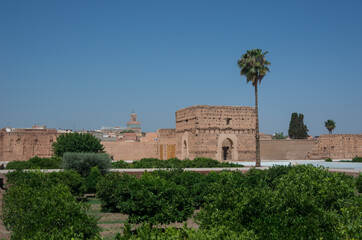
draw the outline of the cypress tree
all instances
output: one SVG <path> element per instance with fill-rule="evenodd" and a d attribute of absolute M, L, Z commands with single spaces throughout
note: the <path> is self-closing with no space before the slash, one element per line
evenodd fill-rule
<path fill-rule="evenodd" d="M 308 133 L 307 132 L 309 131 L 307 127 L 304 123 L 304 114 L 292 113 L 288 132 L 290 138 L 295 139 L 305 139 L 308 137 Z"/>

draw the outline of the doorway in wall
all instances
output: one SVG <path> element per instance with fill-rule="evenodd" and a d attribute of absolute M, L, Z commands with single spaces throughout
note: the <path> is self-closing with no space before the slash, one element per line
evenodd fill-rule
<path fill-rule="evenodd" d="M 222 146 L 222 159 L 225 160 L 232 160 L 232 149 L 233 145 L 232 141 L 228 138 L 227 138 L 223 141 Z"/>

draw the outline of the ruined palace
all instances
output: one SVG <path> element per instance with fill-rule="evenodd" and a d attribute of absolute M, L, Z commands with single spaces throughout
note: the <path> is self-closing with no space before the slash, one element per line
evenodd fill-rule
<path fill-rule="evenodd" d="M 176 127 L 175 131 L 176 143 L 176 156 L 181 159 L 189 158 L 192 159 L 199 156 L 213 158 L 218 160 L 239 161 L 246 161 L 255 159 L 256 152 L 255 147 L 255 109 L 251 107 L 231 106 L 218 106 L 196 105 L 176 111 Z"/>
<path fill-rule="evenodd" d="M 175 157 L 182 159 L 200 157 L 207 157 L 216 159 L 220 161 L 254 161 L 256 153 L 255 146 L 255 108 L 238 106 L 219 106 L 197 105 L 178 110 L 175 114 L 176 127 L 172 129 L 158 129 L 157 133 L 150 133 L 140 136 L 140 141 L 130 141 L 115 137 L 113 141 L 101 139 L 105 150 L 115 160 L 138 160 L 144 158 L 152 158 L 167 159 Z M 335 159 L 350 159 L 356 156 L 362 156 L 362 134 L 332 134 L 321 136 L 317 139 L 303 140 L 287 140 L 261 139 L 261 158 L 265 160 L 292 160 L 315 159 L 324 159 L 329 157 Z M 52 156 L 52 145 L 58 135 L 66 133 L 67 131 L 35 127 L 28 129 L 7 128 L 0 129 L 0 161 L 27 160 L 33 156 L 46 157 Z M 127 124 L 128 129 L 140 130 L 140 124 L 137 120 L 137 115 L 133 113 L 130 120 Z M 120 132 L 120 128 L 114 128 L 115 133 Z"/>

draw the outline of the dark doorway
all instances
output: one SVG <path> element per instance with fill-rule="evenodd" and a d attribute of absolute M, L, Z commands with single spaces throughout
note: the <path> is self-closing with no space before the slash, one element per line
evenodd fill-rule
<path fill-rule="evenodd" d="M 228 138 L 224 140 L 222 144 L 222 159 L 225 160 L 232 160 L 232 141 Z"/>

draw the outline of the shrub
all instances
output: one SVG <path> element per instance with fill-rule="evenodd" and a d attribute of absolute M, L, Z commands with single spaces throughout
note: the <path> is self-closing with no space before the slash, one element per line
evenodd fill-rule
<path fill-rule="evenodd" d="M 187 194 L 187 189 L 174 183 L 158 177 L 155 177 L 149 174 L 144 174 L 139 180 L 133 181 L 131 185 L 125 189 L 118 203 L 117 207 L 122 213 L 129 214 L 129 221 L 132 223 L 148 222 L 154 224 L 159 223 L 168 224 L 172 222 L 180 222 L 184 221 L 191 216 L 194 210 L 192 206 L 192 200 Z"/>
<path fill-rule="evenodd" d="M 220 162 L 216 160 L 209 158 L 196 158 L 193 160 L 186 159 L 182 160 L 176 158 L 172 158 L 167 160 L 161 160 L 153 158 L 144 158 L 140 160 L 132 162 L 133 163 L 129 164 L 121 160 L 116 162 L 112 162 L 112 167 L 117 168 L 204 168 L 227 167 L 242 167 L 244 165 L 225 162 Z"/>
<path fill-rule="evenodd" d="M 6 165 L 6 169 L 16 169 L 20 170 L 27 169 L 59 169 L 62 159 L 58 157 L 45 158 L 41 158 L 36 156 L 32 158 L 31 158 L 27 161 L 16 161 L 10 162 Z"/>
<path fill-rule="evenodd" d="M 8 184 L 11 186 L 12 185 L 25 184 L 34 187 L 48 187 L 52 185 L 60 184 L 64 184 L 68 186 L 71 192 L 75 196 L 79 196 L 83 195 L 85 191 L 84 180 L 78 173 L 73 170 L 67 170 L 58 172 L 54 172 L 43 174 L 37 171 L 26 171 L 26 172 L 17 170 L 19 171 L 9 172 L 6 176 L 8 180 Z"/>
<path fill-rule="evenodd" d="M 325 159 L 326 162 L 332 162 L 332 159 L 330 158 Z"/>
<path fill-rule="evenodd" d="M 40 186 L 18 182 L 10 187 L 5 193 L 3 197 L 3 203 L 2 219 L 7 229 L 11 231 L 11 239 L 70 239 L 73 237 L 78 238 L 82 235 L 84 239 L 91 239 L 99 235 L 99 228 L 97 225 L 97 221 L 94 217 L 88 216 L 86 212 L 87 208 L 83 203 L 78 203 L 72 195 L 68 187 L 63 184 L 53 184 L 46 186 Z M 42 179 L 46 178 L 45 174 L 38 172 L 34 173 L 40 176 L 36 179 Z"/>
<path fill-rule="evenodd" d="M 53 143 L 52 147 L 53 147 L 54 154 L 61 157 L 64 153 L 69 152 L 78 152 L 76 153 L 84 152 L 99 153 L 103 153 L 104 148 L 99 139 L 88 133 L 68 133 L 66 134 L 62 134 L 57 137 L 57 141 Z"/>
<path fill-rule="evenodd" d="M 198 208 L 204 205 L 206 195 L 209 194 L 208 187 L 211 183 L 219 180 L 218 173 L 213 172 L 206 175 L 201 174 L 196 172 L 186 171 L 181 170 L 183 169 L 174 169 L 169 171 L 165 170 L 159 170 L 149 173 L 154 176 L 158 176 L 166 180 L 171 181 L 179 185 L 186 187 L 188 191 L 188 195 L 193 199 L 193 207 Z"/>
<path fill-rule="evenodd" d="M 356 184 L 358 192 L 361 193 L 362 193 L 362 173 L 360 173 L 356 180 Z"/>
<path fill-rule="evenodd" d="M 352 162 L 362 162 L 362 157 L 360 157 L 356 156 L 356 157 L 352 159 Z"/>
<path fill-rule="evenodd" d="M 346 212 L 351 212 L 352 208 L 361 209 L 361 199 L 355 195 L 355 182 L 352 177 L 328 172 L 322 168 L 316 168 L 312 166 L 299 166 L 273 170 L 284 172 L 275 178 L 276 174 L 269 175 L 267 169 L 265 174 L 258 171 L 253 170 L 242 178 L 235 177 L 232 173 L 225 173 L 219 174 L 224 180 L 212 184 L 213 194 L 208 195 L 207 201 L 197 217 L 203 229 L 225 226 L 237 232 L 241 232 L 245 229 L 252 230 L 262 239 L 332 239 L 340 233 L 341 228 L 349 229 L 348 226 L 354 226 L 348 236 L 358 235 L 358 224 L 359 218 L 358 214 L 353 215 L 347 220 L 343 215 L 342 208 L 347 208 Z M 354 204 L 346 204 L 351 201 Z"/>
<path fill-rule="evenodd" d="M 82 177 L 87 177 L 89 174 L 92 168 L 93 167 L 97 166 L 103 175 L 104 174 L 105 174 L 107 170 L 111 167 L 111 160 L 108 154 L 102 153 L 64 153 L 63 158 L 62 167 L 65 169 L 73 169 L 80 173 Z"/>
<path fill-rule="evenodd" d="M 119 185 L 126 186 L 127 186 L 129 181 L 134 181 L 133 176 L 131 176 L 124 174 L 122 175 L 118 173 L 115 173 L 111 172 L 101 177 L 96 186 L 96 190 L 97 190 L 96 196 L 101 200 L 101 205 L 102 211 L 107 212 L 116 212 L 118 211 L 117 207 L 118 201 L 118 194 L 117 190 Z"/>
<path fill-rule="evenodd" d="M 122 175 L 121 178 L 112 174 L 108 174 L 102 178 L 97 186 L 97 195 L 101 200 L 103 209 L 117 210 L 125 214 L 129 214 L 129 222 L 134 223 L 148 222 L 152 224 L 161 223 L 180 222 L 185 220 L 192 215 L 194 210 L 192 206 L 192 201 L 186 188 L 156 176 L 146 173 L 139 180 L 132 176 Z M 116 204 L 116 209 L 113 208 Z"/>
<path fill-rule="evenodd" d="M 170 239 L 177 240 L 218 240 L 222 239 L 239 240 L 254 240 L 258 239 L 256 235 L 251 231 L 243 231 L 242 233 L 238 233 L 226 227 L 214 228 L 206 230 L 204 229 L 200 229 L 196 230 L 185 226 L 182 228 L 169 227 L 165 229 L 161 228 L 152 228 L 152 226 L 148 224 L 144 224 L 138 228 L 134 231 L 131 231 L 131 227 L 126 225 L 124 230 L 123 235 L 118 234 L 115 239 L 118 240 L 126 240 L 147 239 L 151 239 L 166 240 Z"/>
<path fill-rule="evenodd" d="M 86 192 L 89 193 L 96 193 L 96 186 L 101 176 L 101 173 L 98 167 L 96 166 L 92 168 L 90 174 L 86 177 L 85 182 Z"/>
<path fill-rule="evenodd" d="M 7 169 L 12 169 L 19 170 L 30 169 L 34 168 L 33 164 L 31 162 L 27 161 L 14 161 L 7 163 L 6 168 Z"/>
<path fill-rule="evenodd" d="M 53 172 L 46 174 L 46 175 L 52 183 L 53 184 L 62 183 L 68 186 L 73 196 L 83 196 L 86 190 L 84 177 L 83 179 L 80 174 L 73 170 L 63 170 L 65 171 Z"/>
<path fill-rule="evenodd" d="M 153 158 L 144 158 L 138 161 L 133 161 L 131 165 L 131 168 L 167 168 L 167 167 L 165 163 L 167 162 L 165 161 Z"/>
<path fill-rule="evenodd" d="M 111 163 L 111 167 L 114 168 L 129 168 L 131 164 L 128 163 L 122 160 L 118 160 L 120 161 L 112 162 Z"/>
<path fill-rule="evenodd" d="M 59 169 L 62 161 L 63 160 L 59 157 L 54 156 L 50 158 L 41 158 L 36 156 L 34 157 L 29 159 L 29 162 L 33 164 L 34 166 L 39 167 L 42 169 Z"/>

